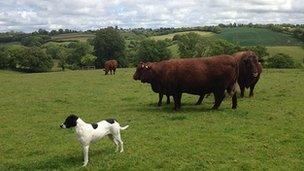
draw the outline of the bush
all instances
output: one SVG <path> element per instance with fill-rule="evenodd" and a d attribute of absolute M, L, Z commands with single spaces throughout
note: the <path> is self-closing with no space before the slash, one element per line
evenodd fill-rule
<path fill-rule="evenodd" d="M 160 40 L 156 41 L 151 39 L 146 39 L 142 41 L 141 41 L 135 55 L 136 57 L 136 65 L 139 61 L 150 62 L 159 61 L 168 59 L 172 56 L 171 51 L 166 47 L 168 46 L 166 42 L 167 41 Z"/>
<path fill-rule="evenodd" d="M 52 58 L 46 55 L 45 50 L 44 52 L 41 48 L 35 47 L 31 48 L 26 48 L 22 54 L 17 60 L 17 69 L 28 72 L 44 72 L 48 71 L 52 68 L 53 64 Z"/>
<path fill-rule="evenodd" d="M 282 53 L 279 53 L 267 59 L 267 67 L 272 68 L 295 68 L 295 63 L 291 57 L 287 55 Z"/>
<path fill-rule="evenodd" d="M 0 47 L 0 69 L 6 69 L 10 68 L 10 65 L 11 57 L 8 50 L 4 47 Z"/>

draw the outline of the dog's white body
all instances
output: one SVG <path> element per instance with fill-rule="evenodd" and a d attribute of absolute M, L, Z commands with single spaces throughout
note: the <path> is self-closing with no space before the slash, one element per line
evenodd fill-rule
<path fill-rule="evenodd" d="M 120 146 L 120 152 L 124 152 L 123 146 L 123 142 L 121 138 L 120 131 L 128 128 L 128 125 L 124 127 L 121 127 L 117 121 L 112 119 L 113 123 L 111 123 L 105 120 L 101 121 L 97 123 L 97 128 L 93 128 L 92 124 L 88 124 L 81 119 L 79 117 L 76 121 L 76 125 L 75 127 L 78 139 L 82 145 L 83 149 L 84 159 L 84 165 L 82 166 L 86 166 L 88 163 L 89 158 L 88 156 L 90 143 L 98 140 L 102 138 L 107 135 L 108 135 L 111 140 L 116 144 L 116 151 L 118 151 Z M 61 128 L 66 128 L 65 124 L 61 124 Z"/>

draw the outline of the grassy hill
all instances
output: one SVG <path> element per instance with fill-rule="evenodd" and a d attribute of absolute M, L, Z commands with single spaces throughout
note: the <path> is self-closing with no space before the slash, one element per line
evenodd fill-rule
<path fill-rule="evenodd" d="M 199 97 L 185 94 L 182 99 L 182 109 L 178 112 L 172 112 L 173 104 L 160 107 L 155 106 L 159 95 L 152 92 L 150 86 L 133 80 L 134 67 L 129 69 L 118 69 L 116 76 L 105 76 L 100 70 L 90 71 L 75 71 L 32 74 L 24 74 L 4 71 L 0 71 L 0 122 L 0 170 L 55 170 L 78 170 L 82 164 L 82 150 L 73 130 L 63 130 L 58 127 L 69 113 L 77 113 L 81 118 L 90 123 L 98 121 L 102 119 L 114 117 L 123 125 L 130 124 L 129 128 L 121 133 L 124 141 L 125 153 L 115 153 L 115 147 L 106 137 L 90 146 L 90 161 L 87 167 L 88 170 L 152 170 L 250 170 L 304 170 L 303 98 L 304 70 L 264 70 L 256 90 L 254 98 L 239 99 L 239 108 L 235 110 L 230 109 L 230 100 L 225 100 L 219 110 L 210 110 L 214 98 L 208 97 L 202 105 L 198 106 L 193 105 Z"/>
<path fill-rule="evenodd" d="M 165 35 L 155 36 L 150 37 L 155 40 L 161 40 L 168 39 L 173 40 L 171 39 L 175 36 L 173 35 L 180 34 L 186 34 L 192 32 L 196 33 L 202 36 L 209 37 L 213 36 L 215 34 L 211 32 L 195 31 L 184 31 L 186 32 L 182 32 L 174 33 Z"/>
<path fill-rule="evenodd" d="M 268 45 L 267 50 L 270 55 L 270 56 L 274 55 L 278 53 L 282 53 L 290 55 L 295 61 L 299 63 L 303 63 L 304 57 L 304 48 L 300 46 L 269 46 Z"/>
<path fill-rule="evenodd" d="M 264 45 L 270 46 L 279 45 L 299 45 L 303 44 L 303 42 L 295 38 L 294 38 L 290 35 L 282 33 L 272 31 L 268 29 L 256 28 L 252 28 L 240 27 L 238 28 L 225 28 L 220 34 L 214 35 L 217 37 L 225 39 L 232 42 L 237 42 L 242 46 Z"/>

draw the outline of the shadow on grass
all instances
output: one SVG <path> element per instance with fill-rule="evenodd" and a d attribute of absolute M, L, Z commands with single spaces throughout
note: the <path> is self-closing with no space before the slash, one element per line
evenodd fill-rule
<path fill-rule="evenodd" d="M 5 163 L 3 168 L 0 169 L 3 170 L 42 170 L 65 169 L 63 170 L 70 169 L 82 169 L 83 160 L 82 149 L 78 149 L 79 153 L 72 154 L 58 155 L 50 157 L 46 160 L 40 161 L 34 161 L 24 164 L 15 164 Z M 96 156 L 112 156 L 116 154 L 115 152 L 115 148 L 110 148 L 112 149 L 106 149 L 90 150 L 89 158 L 90 161 L 95 155 Z"/>

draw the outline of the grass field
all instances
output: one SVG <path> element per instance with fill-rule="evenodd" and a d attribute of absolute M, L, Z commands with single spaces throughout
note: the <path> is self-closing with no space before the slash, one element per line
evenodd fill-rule
<path fill-rule="evenodd" d="M 300 46 L 268 46 L 270 47 L 266 47 L 268 52 L 270 56 L 272 56 L 278 53 L 282 53 L 290 55 L 295 61 L 299 63 L 303 63 L 304 59 L 304 48 Z"/>
<path fill-rule="evenodd" d="M 58 41 L 69 41 L 76 40 L 82 42 L 84 42 L 91 38 L 94 38 L 95 36 L 94 34 L 82 33 L 66 33 L 68 34 L 63 34 L 57 35 L 52 37 L 52 40 L 56 41 L 60 40 Z"/>
<path fill-rule="evenodd" d="M 256 28 L 251 28 L 242 27 L 238 28 L 229 28 L 223 29 L 223 30 L 220 34 L 214 35 L 217 37 L 225 39 L 232 42 L 237 42 L 242 46 L 264 45 L 266 46 L 283 45 L 299 45 L 303 44 L 303 42 L 287 34 L 272 31 L 268 29 Z"/>
<path fill-rule="evenodd" d="M 264 169 L 281 170 L 304 170 L 304 131 L 303 102 L 304 70 L 264 70 L 260 82 L 256 87 L 255 98 L 239 99 L 239 108 L 235 110 L 230 109 L 230 100 L 225 100 L 219 110 L 210 110 L 214 98 L 208 97 L 202 106 L 194 106 L 198 96 L 183 95 L 182 110 L 176 113 L 172 112 L 173 104 L 156 107 L 158 95 L 152 92 L 149 85 L 132 80 L 134 69 L 118 69 L 116 76 L 105 76 L 101 70 L 87 71 L 77 71 L 31 74 L 23 74 L 5 71 L 0 71 L 0 154 L 0 170 L 15 169 L 29 170 L 38 169 L 50 169 L 71 170 L 80 169 L 83 157 L 81 147 L 73 130 L 63 130 L 58 127 L 69 113 L 76 113 L 87 122 L 95 122 L 103 118 L 115 117 L 123 125 L 130 124 L 129 128 L 122 133 L 126 152 L 120 154 L 114 153 L 115 149 L 114 145 L 106 138 L 90 146 L 90 161 L 86 169 L 93 170 L 99 169 L 114 170 L 152 170 L 156 169 L 169 170 L 180 169 L 184 170 L 203 169 L 260 170 Z"/>
<path fill-rule="evenodd" d="M 151 38 L 155 40 L 161 40 L 168 39 L 173 40 L 171 39 L 175 36 L 173 35 L 180 34 L 186 34 L 191 32 L 196 33 L 202 36 L 206 37 L 210 37 L 214 35 L 215 34 L 211 32 L 195 31 L 184 31 L 186 32 L 181 32 L 169 34 L 158 36 L 152 36 Z"/>

